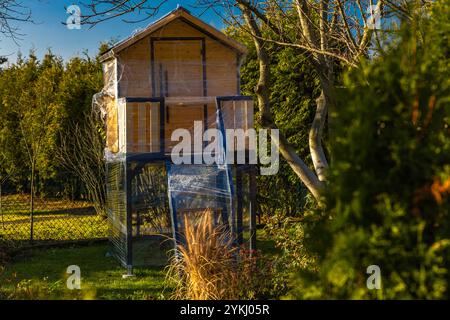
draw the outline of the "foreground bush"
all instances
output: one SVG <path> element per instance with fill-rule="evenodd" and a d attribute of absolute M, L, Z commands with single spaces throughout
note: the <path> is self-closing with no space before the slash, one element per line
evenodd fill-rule
<path fill-rule="evenodd" d="M 345 80 L 345 87 L 339 107 L 333 115 L 332 150 L 333 159 L 329 177 L 330 185 L 325 213 L 319 220 L 315 214 L 314 221 L 301 223 L 305 229 L 302 245 L 316 258 L 318 271 L 302 268 L 291 289 L 291 298 L 310 298 L 450 299 L 450 70 L 450 2 L 437 0 L 429 17 L 418 16 L 411 22 L 405 23 L 400 39 L 394 41 L 395 45 L 385 56 L 377 57 L 350 73 Z M 381 273 L 381 290 L 369 290 L 367 268 L 372 265 L 379 266 Z"/>

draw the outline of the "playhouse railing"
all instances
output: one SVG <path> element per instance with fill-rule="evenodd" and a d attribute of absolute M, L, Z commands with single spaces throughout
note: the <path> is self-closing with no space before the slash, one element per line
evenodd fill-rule
<path fill-rule="evenodd" d="M 253 127 L 253 104 L 252 97 L 246 96 L 227 96 L 225 97 L 197 97 L 149 98 L 120 98 L 118 105 L 118 137 L 119 153 L 137 159 L 146 160 L 167 159 L 170 155 L 174 143 L 171 139 L 172 132 L 177 128 L 190 130 L 195 136 L 193 125 L 194 121 L 202 121 L 202 132 L 216 125 L 216 109 L 219 105 L 223 115 L 224 129 L 240 129 L 247 130 Z M 188 125 L 182 123 L 178 124 L 176 119 L 169 118 L 169 111 L 171 107 L 181 107 L 188 113 L 193 108 L 205 108 L 202 117 L 192 118 L 193 121 L 187 121 Z M 249 148 L 250 144 L 246 143 L 245 148 Z M 209 98 L 214 98 L 212 104 Z M 216 98 L 219 103 L 216 107 Z M 184 116 L 179 114 L 179 119 Z"/>

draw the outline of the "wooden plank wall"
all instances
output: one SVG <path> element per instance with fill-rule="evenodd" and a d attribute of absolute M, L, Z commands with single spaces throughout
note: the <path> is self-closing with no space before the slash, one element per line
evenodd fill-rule
<path fill-rule="evenodd" d="M 118 81 L 119 97 L 150 97 L 152 93 L 151 92 L 150 60 L 150 44 L 148 40 L 143 39 L 121 52 L 118 58 Z"/>
<path fill-rule="evenodd" d="M 239 100 L 235 101 L 226 101 L 222 102 L 222 107 L 224 120 L 224 124 L 226 129 L 238 129 L 240 128 L 246 130 L 253 128 L 253 101 Z"/>
<path fill-rule="evenodd" d="M 134 153 L 141 152 L 160 152 L 160 108 L 159 103 L 141 102 L 124 102 L 124 99 L 120 99 L 117 113 L 119 126 L 116 130 L 113 124 L 108 124 L 108 146 L 112 152 L 115 152 L 114 144 L 118 145 L 117 151 Z M 207 128 L 216 128 L 216 110 L 214 104 L 208 104 L 208 118 L 204 121 L 204 105 L 191 105 L 187 106 L 179 105 L 170 105 L 166 106 L 165 132 L 165 152 L 170 153 L 174 145 L 178 143 L 177 141 L 171 141 L 171 136 L 174 130 L 181 128 L 186 129 L 191 133 L 191 137 L 194 137 L 194 121 L 201 121 L 203 125 L 202 136 L 205 129 L 205 121 Z M 253 118 L 253 101 L 225 101 L 222 105 L 225 129 L 242 129 L 247 130 L 254 127 Z M 107 114 L 110 121 L 114 122 L 113 112 Z M 248 138 L 245 144 L 247 150 L 249 147 Z M 235 141 L 235 151 L 238 146 Z M 184 115 L 182 117 L 178 116 L 180 114 Z"/>
<path fill-rule="evenodd" d="M 103 99 L 106 106 L 106 114 L 107 112 L 106 120 L 106 144 L 108 149 L 113 153 L 119 152 L 119 140 L 118 117 L 118 110 L 116 100 L 111 97 L 107 96 Z"/>
<path fill-rule="evenodd" d="M 120 147 L 120 152 L 137 153 L 156 153 L 160 151 L 160 107 L 159 103 L 145 102 L 125 102 L 122 100 L 119 107 L 119 125 Z"/>
<path fill-rule="evenodd" d="M 166 114 L 165 133 L 165 152 L 166 154 L 170 153 L 174 145 L 178 143 L 177 141 L 171 141 L 171 136 L 174 130 L 180 128 L 187 129 L 190 133 L 192 138 L 194 135 L 194 121 L 199 121 L 203 122 L 203 105 L 193 105 L 187 106 L 171 105 L 167 105 L 166 108 L 167 116 Z M 193 139 L 191 142 L 193 143 Z"/>
<path fill-rule="evenodd" d="M 238 69 L 236 52 L 227 47 L 187 24 L 181 20 L 175 20 L 149 36 L 144 38 L 126 49 L 119 54 L 118 65 L 119 77 L 119 97 L 148 97 L 153 95 L 152 91 L 151 76 L 151 61 L 150 38 L 167 37 L 205 37 L 206 57 L 206 64 L 207 92 L 207 96 L 232 95 L 238 95 Z M 159 86 L 159 79 L 157 76 L 155 85 Z M 196 91 L 192 96 L 199 95 Z M 168 58 L 172 54 L 168 51 Z M 154 74 L 158 74 L 157 69 Z M 156 61 L 155 66 L 159 65 Z"/>
<path fill-rule="evenodd" d="M 185 97 L 194 96 L 198 97 L 203 96 L 203 76 L 202 53 L 202 43 L 200 40 L 166 41 L 154 41 L 153 44 L 155 52 L 155 90 L 157 96 L 174 97 Z"/>

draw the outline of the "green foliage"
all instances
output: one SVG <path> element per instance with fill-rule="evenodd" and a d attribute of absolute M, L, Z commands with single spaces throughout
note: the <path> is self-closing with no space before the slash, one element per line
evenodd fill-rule
<path fill-rule="evenodd" d="M 405 22 L 395 47 L 383 57 L 376 57 L 347 75 L 338 108 L 333 116 L 333 134 L 331 138 L 333 161 L 329 176 L 329 191 L 327 195 L 327 208 L 322 218 L 303 222 L 304 231 L 302 243 L 310 253 L 318 257 L 318 272 L 303 268 L 295 279 L 291 297 L 306 298 L 450 299 L 450 64 L 450 2 L 438 1 L 433 6 L 430 18 L 419 17 L 413 22 Z M 368 290 L 366 268 L 371 265 L 377 265 L 381 268 L 382 290 Z"/>
<path fill-rule="evenodd" d="M 312 256 L 303 243 L 298 240 L 305 238 L 305 229 L 302 223 L 303 218 L 287 217 L 281 213 L 277 213 L 269 218 L 265 227 L 265 233 L 274 241 L 274 245 L 280 252 L 272 258 L 275 261 L 273 278 L 274 286 L 277 292 L 277 297 L 285 296 L 289 289 L 293 270 L 307 270 L 312 272 L 316 272 L 316 258 Z"/>

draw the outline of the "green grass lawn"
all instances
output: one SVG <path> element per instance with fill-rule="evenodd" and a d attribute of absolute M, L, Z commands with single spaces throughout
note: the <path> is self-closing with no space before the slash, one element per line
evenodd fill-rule
<path fill-rule="evenodd" d="M 76 246 L 60 248 L 51 248 L 27 250 L 16 256 L 6 265 L 4 270 L 0 272 L 0 299 L 166 299 L 170 297 L 170 288 L 165 288 L 165 266 L 167 262 L 167 247 L 163 249 L 149 241 L 137 241 L 134 245 L 135 253 L 142 258 L 138 259 L 152 266 L 134 268 L 134 277 L 123 279 L 124 269 L 115 258 L 107 256 L 109 246 L 106 242 L 85 246 Z M 69 265 L 78 265 L 81 270 L 81 290 L 68 290 L 66 284 L 68 275 L 66 271 Z M 258 230 L 258 239 L 257 246 L 266 256 L 273 257 L 279 253 L 274 244 L 265 234 L 264 230 Z M 248 240 L 248 231 L 243 236 Z"/>
<path fill-rule="evenodd" d="M 7 264 L 3 273 L 0 277 L 0 289 L 7 298 L 20 299 L 145 299 L 158 299 L 163 298 L 165 272 L 164 274 L 164 266 L 147 267 L 134 269 L 135 277 L 123 279 L 124 270 L 114 258 L 105 256 L 109 246 L 105 243 L 92 245 L 87 247 L 77 247 L 33 250 L 16 257 L 11 263 Z M 66 282 L 69 275 L 65 271 L 69 265 L 78 265 L 81 270 L 81 290 L 67 290 Z"/>

